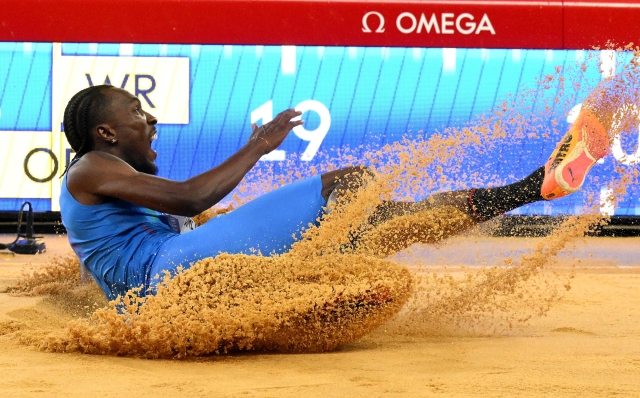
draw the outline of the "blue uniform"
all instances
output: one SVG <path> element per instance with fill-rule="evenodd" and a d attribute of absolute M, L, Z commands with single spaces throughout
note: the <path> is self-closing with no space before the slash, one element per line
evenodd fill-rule
<path fill-rule="evenodd" d="M 214 218 L 192 231 L 179 234 L 172 229 L 160 213 L 120 200 L 97 205 L 84 205 L 75 200 L 67 189 L 65 176 L 63 180 L 60 199 L 62 221 L 67 231 L 70 244 L 81 261 L 111 300 L 135 287 L 142 287 L 144 292 L 153 287 L 159 280 L 153 277 L 166 271 L 174 274 L 178 266 L 186 268 L 202 258 L 214 257 L 220 253 L 269 254 L 280 254 L 288 250 L 302 230 L 310 224 L 316 225 L 326 203 L 321 194 L 322 185 L 320 175 L 286 185 L 260 197 L 230 212 Z"/>

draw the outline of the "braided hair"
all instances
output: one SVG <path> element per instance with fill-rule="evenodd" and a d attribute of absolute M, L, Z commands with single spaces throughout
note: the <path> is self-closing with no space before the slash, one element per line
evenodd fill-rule
<path fill-rule="evenodd" d="M 98 85 L 86 88 L 75 94 L 69 101 L 65 109 L 63 122 L 65 135 L 71 147 L 75 151 L 75 155 L 63 173 L 63 175 L 67 172 L 70 164 L 95 148 L 91 130 L 94 126 L 101 122 L 104 109 L 107 103 L 107 98 L 102 91 L 107 88 L 114 87 L 110 85 Z"/>

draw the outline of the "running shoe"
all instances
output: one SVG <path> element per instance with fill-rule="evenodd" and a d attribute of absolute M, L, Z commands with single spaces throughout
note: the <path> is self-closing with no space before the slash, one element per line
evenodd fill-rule
<path fill-rule="evenodd" d="M 607 155 L 609 148 L 609 142 L 607 131 L 594 114 L 587 109 L 583 108 L 578 117 L 550 157 L 545 166 L 545 177 L 541 189 L 541 194 L 543 198 L 548 200 L 562 197 L 581 189 L 588 172 L 597 161 Z"/>

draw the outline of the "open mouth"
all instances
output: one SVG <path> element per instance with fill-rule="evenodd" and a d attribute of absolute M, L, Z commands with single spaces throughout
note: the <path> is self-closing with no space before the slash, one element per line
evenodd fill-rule
<path fill-rule="evenodd" d="M 152 142 L 156 140 L 157 138 L 157 130 L 154 130 L 150 138 L 150 142 Z"/>

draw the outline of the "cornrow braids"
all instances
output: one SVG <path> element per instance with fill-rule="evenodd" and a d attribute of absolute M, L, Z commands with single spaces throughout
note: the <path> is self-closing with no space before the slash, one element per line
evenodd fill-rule
<path fill-rule="evenodd" d="M 82 90 L 75 94 L 69 101 L 65 109 L 63 121 L 65 135 L 71 147 L 75 152 L 74 157 L 64 170 L 63 175 L 67 172 L 70 164 L 95 148 L 91 132 L 91 128 L 100 123 L 104 108 L 107 103 L 107 99 L 102 90 L 108 88 L 114 87 L 110 85 L 100 85 L 89 87 Z"/>

